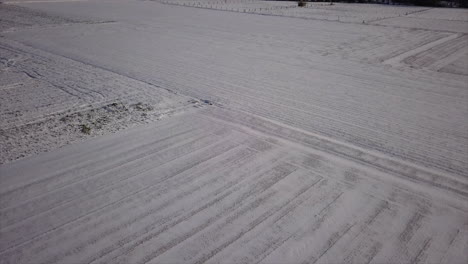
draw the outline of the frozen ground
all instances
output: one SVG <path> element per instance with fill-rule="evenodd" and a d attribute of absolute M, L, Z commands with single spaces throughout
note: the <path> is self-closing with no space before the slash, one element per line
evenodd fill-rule
<path fill-rule="evenodd" d="M 304 263 L 466 263 L 468 259 L 468 129 L 468 11 L 380 5 L 313 4 L 306 8 L 293 7 L 290 2 L 173 0 L 151 1 L 116 0 L 112 1 L 17 1 L 0 4 L 0 164 L 0 263 Z"/>

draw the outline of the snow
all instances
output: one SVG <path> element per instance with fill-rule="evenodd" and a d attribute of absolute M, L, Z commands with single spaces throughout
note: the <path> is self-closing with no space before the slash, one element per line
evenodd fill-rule
<path fill-rule="evenodd" d="M 91 1 L 23 1 L 17 0 L 0 4 L 0 192 L 0 263 L 441 263 L 466 263 L 468 259 L 468 124 L 467 11 L 463 9 L 438 9 L 398 6 L 313 3 L 303 9 L 290 2 L 230 0 Z"/>

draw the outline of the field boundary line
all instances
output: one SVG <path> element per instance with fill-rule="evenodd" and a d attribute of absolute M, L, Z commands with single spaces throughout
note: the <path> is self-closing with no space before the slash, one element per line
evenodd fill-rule
<path fill-rule="evenodd" d="M 242 131 L 248 130 L 256 134 L 261 134 L 276 137 L 286 141 L 302 145 L 307 148 L 312 148 L 316 150 L 324 152 L 346 160 L 355 162 L 399 178 L 418 183 L 422 183 L 427 186 L 450 192 L 468 200 L 468 182 L 462 175 L 454 175 L 450 173 L 422 166 L 402 160 L 386 156 L 382 154 L 355 146 L 345 142 L 341 142 L 319 135 L 263 118 L 263 117 L 241 111 L 227 110 L 216 109 L 218 113 L 206 110 L 199 113 L 207 117 L 234 125 L 238 125 Z M 307 142 L 301 142 L 299 138 L 308 138 Z M 255 122 L 249 125 L 249 121 Z M 284 132 L 290 132 L 287 136 Z"/>
<path fill-rule="evenodd" d="M 381 63 L 393 66 L 398 66 L 403 65 L 405 64 L 401 62 L 409 57 L 413 56 L 437 46 L 460 37 L 460 34 L 452 34 L 448 36 L 426 44 L 418 47 L 416 48 L 400 54 L 384 61 Z"/>

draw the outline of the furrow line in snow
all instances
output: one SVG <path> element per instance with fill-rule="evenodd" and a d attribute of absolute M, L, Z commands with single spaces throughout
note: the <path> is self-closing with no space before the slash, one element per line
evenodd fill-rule
<path fill-rule="evenodd" d="M 28 219 L 28 224 L 32 226 L 26 234 L 23 225 L 26 223 L 18 223 L 2 231 L 2 235 L 3 239 L 0 243 L 0 254 L 7 250 L 18 246 L 30 240 L 43 235 L 69 223 L 73 222 L 81 218 L 99 211 L 126 198 L 137 194 L 146 190 L 155 184 L 172 177 L 222 153 L 236 146 L 240 142 L 219 142 L 213 146 L 209 145 L 200 146 L 196 151 L 191 150 L 189 153 L 182 153 L 186 158 L 175 157 L 171 162 L 166 162 L 163 166 L 174 166 L 171 171 L 157 177 L 156 180 L 149 172 L 139 177 L 145 176 L 149 182 L 136 181 L 138 182 L 130 182 L 126 185 L 123 185 L 104 194 L 96 194 L 94 198 L 88 197 L 84 197 L 72 207 L 57 208 L 44 214 Z M 189 158 L 189 162 L 183 163 L 179 166 L 173 164 L 184 160 Z M 17 236 L 21 232 L 25 236 Z M 72 211 L 75 213 L 71 214 L 67 211 Z M 55 221 L 52 219 L 60 219 Z"/>
<path fill-rule="evenodd" d="M 209 180 L 204 183 L 200 178 L 199 186 L 195 187 L 189 185 L 180 190 L 177 187 L 182 186 L 186 183 L 190 183 L 190 180 L 184 178 L 183 174 L 179 174 L 181 179 L 162 189 L 162 193 L 167 193 L 169 190 L 170 196 L 166 199 L 161 200 L 158 184 L 144 192 L 115 204 L 94 214 L 93 217 L 89 216 L 77 221 L 74 226 L 67 228 L 63 227 L 57 230 L 57 232 L 46 234 L 46 239 L 54 239 L 49 243 L 60 244 L 67 242 L 74 242 L 68 240 L 69 232 L 73 232 L 71 235 L 77 238 L 80 234 L 92 232 L 91 239 L 95 234 L 94 228 L 103 225 L 107 227 L 103 231 L 113 233 L 105 230 L 112 230 L 115 228 L 113 223 L 117 220 L 124 221 L 124 226 L 128 226 L 132 222 L 143 220 L 150 226 L 143 228 L 141 235 L 143 235 L 150 231 L 158 222 L 154 222 L 150 217 L 151 213 L 160 212 L 164 212 L 163 208 L 189 195 L 186 199 L 189 203 L 182 201 L 182 204 L 189 206 L 192 202 L 198 207 L 205 197 L 212 199 L 213 194 L 209 192 L 201 197 L 191 198 L 192 194 L 201 187 L 206 188 L 210 187 L 213 182 Z M 44 253 L 41 249 L 45 238 L 41 238 L 26 244 L 20 248 L 9 253 L 5 258 L 14 259 L 21 255 L 24 250 L 30 251 L 37 250 L 34 259 L 40 260 L 39 254 Z M 126 234 L 125 229 L 119 229 L 116 240 L 120 241 L 111 247 L 112 251 L 116 249 L 134 236 L 130 236 L 126 235 L 119 238 L 119 233 Z M 248 167 L 241 178 L 250 175 L 249 172 L 255 175 L 254 172 L 266 166 L 260 166 L 261 163 L 256 162 L 254 167 Z M 194 174 L 189 170 L 186 174 L 195 176 L 192 180 L 196 180 L 200 173 Z M 223 188 L 230 186 L 236 182 L 231 179 Z M 147 210 L 143 205 L 155 204 Z M 224 176 L 227 177 L 235 172 L 231 171 Z M 125 223 L 129 217 L 135 217 L 129 222 Z M 172 217 L 162 219 L 165 221 L 171 221 Z M 104 234 L 99 234 L 99 237 L 108 237 Z M 109 248 L 102 250 L 102 252 L 106 252 Z M 88 258 L 88 262 L 94 260 Z M 242 165 L 239 169 L 243 170 Z M 175 190 L 170 186 L 176 187 Z M 64 253 L 59 250 L 60 254 Z"/>
<path fill-rule="evenodd" d="M 110 170 L 116 169 L 128 163 L 134 162 L 150 154 L 177 147 L 181 141 L 190 131 L 182 131 L 182 132 L 151 142 L 135 146 L 128 150 L 115 155 L 111 155 L 107 157 L 99 163 L 87 164 L 81 169 L 75 169 L 66 171 L 51 175 L 47 178 L 39 179 L 25 185 L 16 187 L 16 188 L 4 193 L 0 195 L 2 211 L 15 206 L 16 205 L 11 203 L 19 203 L 42 196 L 50 192 L 53 192 L 59 189 Z M 45 192 L 44 187 L 48 187 Z"/>
<path fill-rule="evenodd" d="M 255 180 L 242 185 L 235 186 L 235 188 L 229 190 L 221 195 L 218 199 L 207 204 L 202 208 L 181 219 L 160 228 L 155 232 L 150 233 L 137 240 L 132 242 L 131 245 L 123 247 L 119 254 L 113 258 L 113 262 L 117 263 L 122 262 L 126 262 L 134 257 L 137 257 L 136 261 L 144 259 L 149 260 L 154 258 L 207 227 L 213 222 L 226 215 L 226 213 L 234 211 L 257 197 L 256 195 L 263 193 L 281 179 L 293 172 L 296 168 L 287 164 L 281 163 L 273 168 L 263 172 L 259 175 L 255 175 Z M 137 253 L 149 246 L 154 249 L 150 255 L 142 256 Z M 171 239 L 171 233 L 164 232 L 170 229 L 178 227 L 180 235 Z M 168 242 L 163 244 L 159 243 L 157 248 L 149 241 L 163 241 L 165 236 L 170 236 Z M 206 219 L 203 221 L 190 221 L 192 224 L 184 226 L 184 222 L 187 223 L 189 218 L 196 218 Z M 197 226 L 190 227 L 193 223 Z M 212 207 L 217 204 L 216 208 Z"/>
<path fill-rule="evenodd" d="M 92 174 L 92 176 L 51 191 L 38 197 L 33 198 L 15 206 L 1 210 L 2 220 L 0 220 L 2 229 L 21 220 L 21 222 L 33 216 L 47 211 L 52 209 L 69 203 L 84 196 L 99 192 L 103 193 L 108 189 L 115 185 L 133 178 L 153 169 L 160 165 L 164 164 L 165 160 L 158 159 L 158 156 L 164 156 L 164 149 L 155 149 L 154 153 L 146 153 L 145 157 L 129 162 L 132 164 L 121 164 L 114 169 L 97 174 Z M 185 139 L 178 144 L 183 148 L 191 146 L 196 142 L 200 145 L 213 143 L 213 139 L 206 135 L 193 138 Z M 178 146 L 174 146 L 166 151 L 173 151 Z M 56 197 L 62 197 L 58 201 Z"/>
<path fill-rule="evenodd" d="M 133 236 L 147 234 L 152 226 L 163 224 L 161 222 L 172 218 L 170 213 L 161 219 L 160 213 L 172 209 L 172 205 L 185 201 L 187 206 L 191 203 L 196 209 L 198 197 L 194 200 L 188 200 L 187 197 L 193 194 L 201 188 L 206 188 L 211 185 L 206 181 L 206 186 L 199 185 L 195 188 L 191 186 L 194 180 L 201 181 L 205 175 L 213 177 L 218 170 L 220 174 L 223 171 L 232 172 L 236 165 L 252 156 L 256 152 L 240 147 L 236 147 L 196 167 L 169 179 L 149 189 L 138 196 L 139 200 L 131 199 L 140 202 L 135 205 L 132 205 L 137 208 L 119 206 L 117 213 L 124 211 L 133 213 L 127 216 L 122 216 L 117 222 L 115 217 L 109 218 L 111 222 L 107 224 L 100 219 L 101 225 L 105 225 L 105 229 L 96 234 L 91 234 L 81 241 L 71 241 L 73 244 L 68 247 L 73 250 L 64 252 L 57 249 L 56 255 L 48 254 L 53 256 L 44 260 L 44 263 L 53 263 L 66 261 L 66 258 L 73 256 L 74 260 L 81 257 L 81 252 L 88 248 L 97 246 L 101 243 L 113 238 L 117 241 L 109 247 L 105 247 L 99 252 L 90 256 L 88 255 L 85 261 L 89 263 L 101 257 L 123 245 L 123 241 L 128 240 L 129 236 L 122 236 L 126 229 L 132 227 L 134 231 Z M 220 162 L 226 165 L 226 168 L 220 168 L 212 169 L 213 165 Z M 174 197 L 170 199 L 165 197 L 169 191 Z M 182 186 L 182 190 L 189 188 L 189 190 L 184 192 L 177 192 Z M 146 205 L 146 210 L 142 211 L 140 206 Z M 108 218 L 111 212 L 107 212 L 104 216 Z M 205 198 L 209 198 L 208 194 Z"/>

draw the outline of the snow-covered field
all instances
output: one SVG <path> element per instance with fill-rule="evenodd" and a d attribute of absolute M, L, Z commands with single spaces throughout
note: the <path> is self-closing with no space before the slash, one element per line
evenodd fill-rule
<path fill-rule="evenodd" d="M 352 4 L 344 4 L 332 5 L 326 2 L 318 2 L 308 3 L 306 7 L 302 8 L 298 8 L 296 2 L 284 1 L 269 1 L 247 0 L 233 0 L 229 1 L 219 0 L 154 0 L 162 3 L 167 4 L 219 10 L 277 16 L 301 18 L 306 19 L 314 19 L 334 21 L 360 23 L 367 23 L 378 20 L 421 12 L 429 9 L 422 7 L 408 7 L 383 5 L 363 4 L 358 5 Z"/>
<path fill-rule="evenodd" d="M 375 5 L 311 3 L 304 9 L 291 2 L 228 0 L 169 0 L 147 1 L 125 0 L 12 0 L 0 5 L 0 164 L 0 263 L 370 263 L 464 263 L 468 262 L 468 18 L 468 10 Z"/>

